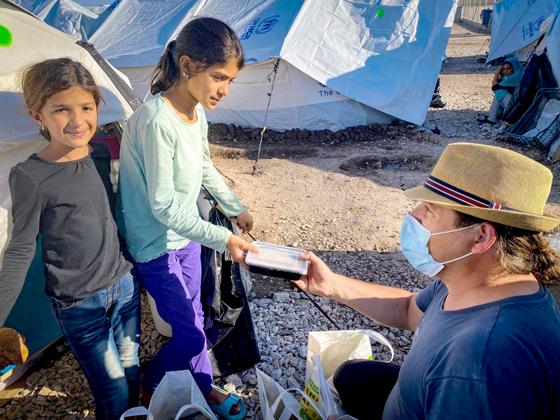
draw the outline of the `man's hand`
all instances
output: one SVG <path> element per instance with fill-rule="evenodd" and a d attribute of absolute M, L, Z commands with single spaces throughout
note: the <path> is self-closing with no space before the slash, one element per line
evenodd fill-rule
<path fill-rule="evenodd" d="M 307 291 L 316 295 L 327 296 L 333 297 L 333 288 L 331 283 L 335 275 L 323 261 L 312 252 L 307 252 L 300 255 L 301 259 L 308 261 L 309 264 L 308 269 L 308 273 L 300 279 L 293 282 L 302 290 Z"/>
<path fill-rule="evenodd" d="M 241 229 L 243 233 L 248 233 L 246 232 L 252 231 L 251 230 L 253 226 L 253 218 L 251 214 L 247 211 L 245 211 L 239 215 L 235 218 L 237 226 Z"/>

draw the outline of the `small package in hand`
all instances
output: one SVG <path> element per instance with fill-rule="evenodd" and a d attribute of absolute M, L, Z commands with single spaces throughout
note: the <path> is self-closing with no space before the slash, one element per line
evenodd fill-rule
<path fill-rule="evenodd" d="M 292 280 L 298 279 L 303 275 L 307 274 L 308 262 L 299 258 L 299 255 L 306 251 L 302 249 L 271 244 L 259 241 L 256 241 L 251 244 L 258 249 L 258 252 L 248 252 L 245 261 L 249 267 L 249 271 L 253 273 L 260 274 Z"/>

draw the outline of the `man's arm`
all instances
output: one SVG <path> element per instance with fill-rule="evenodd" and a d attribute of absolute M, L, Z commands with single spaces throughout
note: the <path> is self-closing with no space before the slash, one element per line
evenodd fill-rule
<path fill-rule="evenodd" d="M 311 252 L 307 252 L 301 257 L 309 262 L 308 274 L 295 282 L 298 287 L 314 294 L 330 297 L 355 309 L 367 316 L 387 326 L 410 330 L 415 330 L 421 318 L 422 313 L 416 304 L 416 294 L 403 289 L 370 283 L 346 277 L 332 272 L 323 261 Z"/>

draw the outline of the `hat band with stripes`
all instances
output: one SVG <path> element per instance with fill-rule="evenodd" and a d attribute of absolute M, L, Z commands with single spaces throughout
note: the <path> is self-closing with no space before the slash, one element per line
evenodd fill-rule
<path fill-rule="evenodd" d="M 468 192 L 460 189 L 433 176 L 429 176 L 424 185 L 426 188 L 435 193 L 462 205 L 499 210 L 512 210 L 498 203 L 484 199 Z"/>

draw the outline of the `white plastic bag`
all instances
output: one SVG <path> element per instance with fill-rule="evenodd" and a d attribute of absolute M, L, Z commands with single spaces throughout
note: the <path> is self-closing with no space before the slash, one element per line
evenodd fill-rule
<path fill-rule="evenodd" d="M 148 409 L 144 407 L 139 407 L 131 408 L 121 415 L 120 420 L 133 416 L 145 415 L 150 420 L 178 420 L 197 413 L 202 415 L 209 420 L 217 420 L 217 418 L 211 410 L 193 378 L 191 373 L 187 369 L 182 371 L 177 371 L 167 372 L 162 380 L 157 387 L 150 401 Z"/>
<path fill-rule="evenodd" d="M 344 330 L 342 331 L 318 331 L 309 333 L 306 366 L 305 393 L 323 409 L 327 416 L 341 416 L 345 414 L 340 406 L 337 394 L 332 382 L 335 371 L 345 362 L 349 360 L 362 359 L 373 360 L 370 339 L 388 347 L 391 353 L 391 357 L 388 362 L 393 361 L 394 351 L 389 341 L 383 336 L 375 331 L 361 330 Z M 318 413 L 308 402 L 305 398 L 301 403 L 301 415 L 304 420 L 319 420 L 323 414 Z"/>
<path fill-rule="evenodd" d="M 302 420 L 300 413 L 300 403 L 289 392 L 300 394 L 302 400 L 307 400 L 308 404 L 321 415 L 320 420 L 328 420 L 323 411 L 319 406 L 300 390 L 296 388 L 283 389 L 276 381 L 258 369 L 256 369 L 259 395 L 259 400 L 261 408 L 261 413 L 264 420 L 287 420 L 295 418 L 298 420 Z"/>

